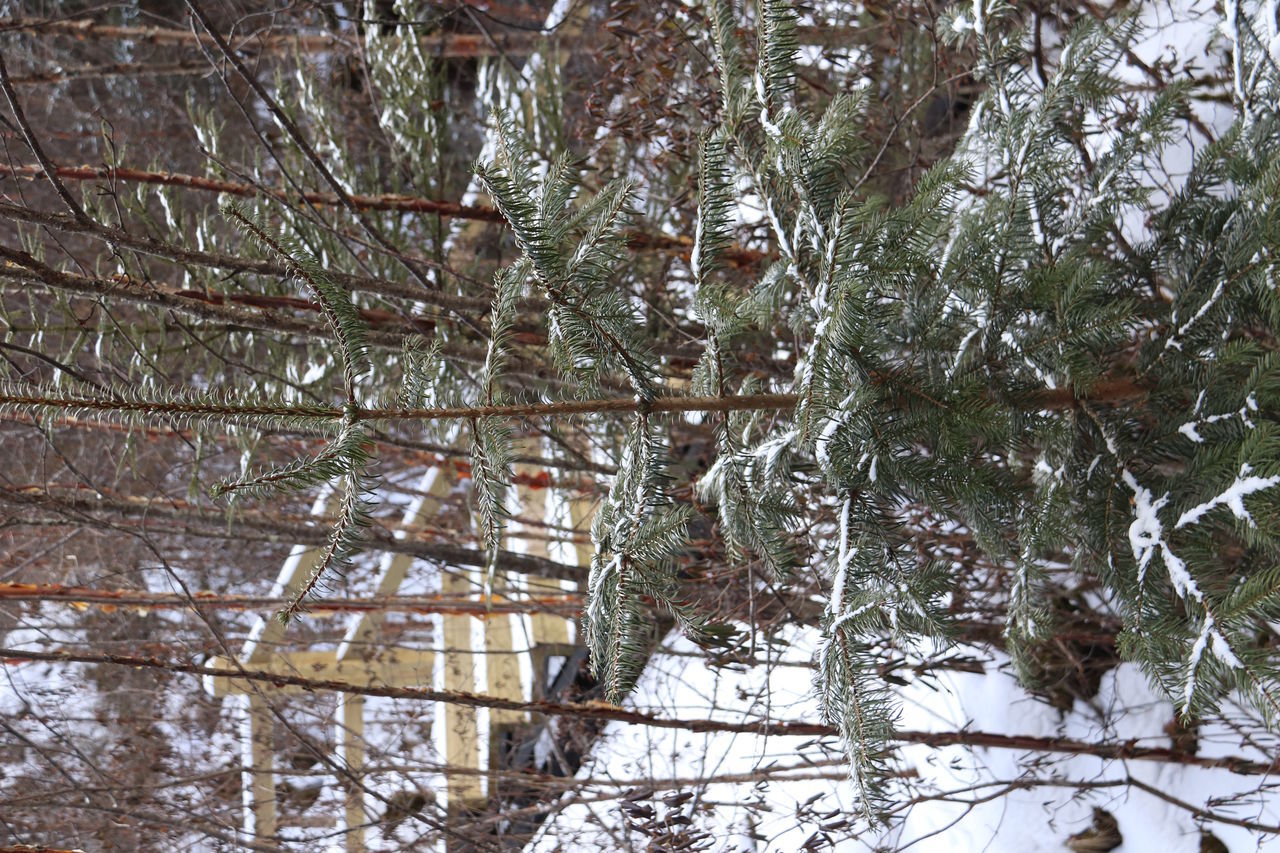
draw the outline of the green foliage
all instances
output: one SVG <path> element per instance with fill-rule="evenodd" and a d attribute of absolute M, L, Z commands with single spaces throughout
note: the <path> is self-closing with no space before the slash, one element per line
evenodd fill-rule
<path fill-rule="evenodd" d="M 734 383 L 730 341 L 767 316 L 751 298 L 719 285 L 711 271 L 729 228 L 727 189 L 738 174 L 752 180 L 783 259 L 759 279 L 760 303 L 787 310 L 804 341 L 795 375 L 796 414 L 758 439 L 762 457 L 744 450 L 759 427 L 747 416 L 728 419 L 718 434 L 720 456 L 702 482 L 702 499 L 719 504 L 721 533 L 733 551 L 769 555 L 798 523 L 784 500 L 808 454 L 841 509 L 827 546 L 832 589 L 816 686 L 828 718 L 841 732 L 873 815 L 894 718 L 889 693 L 874 677 L 874 640 L 888 632 L 904 643 L 943 641 L 951 631 L 942 603 L 955 582 L 944 568 L 920 557 L 921 512 L 968 533 L 1009 576 L 1006 639 L 1017 662 L 1054 630 L 1053 586 L 1045 566 L 1070 564 L 1083 578 L 1100 576 L 1127 626 L 1120 646 L 1164 684 L 1186 714 L 1204 715 L 1234 688 L 1273 714 L 1278 661 L 1258 631 L 1275 607 L 1277 449 L 1274 445 L 1273 360 L 1262 341 L 1275 341 L 1277 117 L 1257 99 L 1247 101 L 1240 124 L 1199 156 L 1181 191 L 1164 200 L 1150 179 L 1150 168 L 1175 145 L 1189 90 L 1175 83 L 1144 99 L 1128 94 L 1112 72 L 1139 32 L 1133 19 L 1081 23 L 1069 33 L 1052 68 L 1034 67 L 1006 5 L 986 3 L 942 21 L 950 38 L 972 41 L 987 90 L 956 156 L 923 176 L 907 204 L 893 208 L 851 184 L 862 157 L 857 94 L 830 97 L 816 122 L 796 92 L 792 12 L 767 1 L 759 8 L 759 62 L 753 85 L 759 120 L 743 105 L 742 52 L 730 28 L 728 4 L 712 5 L 712 38 L 722 79 L 724 129 L 703 143 L 693 274 L 708 343 L 694 380 L 699 393 L 722 394 Z M 1095 158 L 1083 145 L 1089 127 L 1102 127 L 1114 138 Z M 1244 50 L 1251 82 L 1274 76 L 1260 52 Z M 1146 219 L 1146 235 L 1131 244 L 1121 222 Z M 1223 548 L 1237 554 L 1224 574 Z"/>
<path fill-rule="evenodd" d="M 674 504 L 667 493 L 667 465 L 660 431 L 648 415 L 637 416 L 626 450 L 611 489 L 593 518 L 591 531 L 596 550 L 591 566 L 583 624 L 593 670 L 605 686 L 607 700 L 616 703 L 630 691 L 644 666 L 653 640 L 652 622 L 645 615 L 644 599 L 649 598 L 665 608 L 695 640 L 710 641 L 715 633 L 689 604 L 681 599 L 673 560 L 687 540 L 688 507 Z"/>
<path fill-rule="evenodd" d="M 1222 139 L 1200 151 L 1182 188 L 1165 202 L 1155 198 L 1148 171 L 1175 142 L 1177 119 L 1186 112 L 1186 90 L 1176 84 L 1135 105 L 1109 70 L 1135 37 L 1133 21 L 1077 26 L 1061 49 L 1066 56 L 1042 87 L 1006 33 L 995 11 L 979 37 L 992 87 L 979 105 L 986 121 L 965 140 L 966 154 L 1000 170 L 985 195 L 966 204 L 948 244 L 943 274 L 956 285 L 949 297 L 969 315 L 954 330 L 965 332 L 953 376 L 975 373 L 1013 405 L 1039 388 L 1070 388 L 1076 398 L 1087 398 L 1104 380 L 1133 382 L 1136 400 L 1079 404 L 1068 412 L 1043 411 L 1011 421 L 1022 429 L 1000 443 L 1036 464 L 1020 515 L 1008 635 L 1015 657 L 1046 628 L 1034 588 L 1046 583 L 1036 567 L 1048 555 L 1068 555 L 1077 571 L 1102 575 L 1128 625 L 1120 647 L 1164 684 L 1185 715 L 1209 715 L 1226 692 L 1238 688 L 1268 714 L 1275 712 L 1276 660 L 1256 643 L 1256 627 L 1276 590 L 1266 582 L 1279 544 L 1254 517 L 1275 501 L 1274 411 L 1254 390 L 1271 370 L 1253 318 L 1274 318 L 1275 294 L 1264 273 L 1274 250 L 1276 119 L 1251 107 Z M 1093 162 L 1079 154 L 1082 126 L 1087 120 L 1111 129 L 1115 142 Z M 1258 596 L 1253 614 L 1225 606 L 1234 588 L 1249 586 Z M 1117 222 L 1146 217 L 1145 239 L 1130 245 Z M 1223 553 L 1243 552 L 1224 566 Z"/>
<path fill-rule="evenodd" d="M 338 352 L 343 371 L 344 389 L 349 404 L 356 404 L 356 383 L 370 370 L 366 327 L 348 292 L 336 285 L 320 263 L 293 239 L 283 234 L 271 233 L 265 225 L 251 214 L 232 204 L 224 208 L 224 214 L 244 228 L 247 235 L 284 262 L 286 269 L 312 292 L 338 341 Z"/>
<path fill-rule="evenodd" d="M 552 353 L 562 373 L 580 384 L 584 392 L 592 392 L 611 371 L 622 371 L 638 394 L 646 399 L 654 394 L 655 363 L 635 309 L 613 285 L 613 276 L 621 266 L 631 188 L 625 181 L 611 182 L 588 201 L 573 207 L 578 191 L 568 159 L 564 156 L 547 166 L 544 179 L 536 180 L 534 158 L 509 115 L 499 112 L 495 119 L 495 161 L 476 166 L 476 174 L 509 224 L 538 285 L 551 304 L 550 323 Z"/>
<path fill-rule="evenodd" d="M 370 525 L 369 440 L 366 425 L 359 419 L 360 403 L 356 385 L 369 370 L 367 328 L 349 293 L 336 285 L 318 262 L 290 238 L 270 231 L 263 223 L 239 208 L 230 205 L 223 212 L 242 226 L 251 237 L 285 263 L 287 270 L 311 290 L 336 338 L 343 373 L 346 402 L 338 434 L 320 453 L 309 459 L 298 460 L 288 466 L 215 486 L 214 495 L 241 494 L 261 495 L 273 491 L 294 491 L 338 479 L 342 493 L 340 508 L 327 544 L 302 586 L 292 591 L 288 602 L 276 616 L 286 624 L 302 612 L 308 599 L 324 590 L 330 577 L 348 568 L 352 555 L 358 552 L 361 534 Z"/>
<path fill-rule="evenodd" d="M 354 467 L 341 477 L 340 485 L 342 497 L 336 519 L 324 549 L 303 583 L 297 588 L 290 591 L 288 603 L 276 614 L 278 620 L 287 624 L 304 612 L 308 601 L 326 591 L 331 577 L 348 569 L 353 555 L 359 552 L 361 536 L 371 525 L 370 485 L 362 467 Z"/>
<path fill-rule="evenodd" d="M 514 442 L 514 433 L 506 419 L 486 416 L 472 420 L 472 465 L 474 489 L 473 500 L 490 561 L 485 590 L 491 589 L 493 573 L 507 511 L 508 492 L 511 480 L 511 447 Z M 523 291 L 524 282 L 528 274 L 527 263 L 518 263 L 504 269 L 496 278 L 494 303 L 491 315 L 491 329 L 482 377 L 484 406 L 507 402 L 501 383 L 516 317 L 517 302 Z"/>

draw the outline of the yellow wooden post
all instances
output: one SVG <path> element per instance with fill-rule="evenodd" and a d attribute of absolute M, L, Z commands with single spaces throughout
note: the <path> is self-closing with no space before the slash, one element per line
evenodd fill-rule
<path fill-rule="evenodd" d="M 482 806 L 485 798 L 478 771 L 482 769 L 479 746 L 479 733 L 476 709 L 448 703 L 444 709 L 445 741 L 445 756 L 448 766 L 470 772 L 450 774 L 447 780 L 448 807 L 451 812 L 460 812 Z M 441 617 L 443 647 L 443 689 L 476 693 L 477 685 L 475 656 L 472 650 L 472 617 L 456 614 L 445 614 Z M 470 572 L 445 571 L 442 578 L 442 591 L 445 596 L 460 596 L 475 593 L 476 583 Z"/>
<path fill-rule="evenodd" d="M 272 713 L 266 697 L 261 694 L 249 694 L 244 701 L 246 712 L 244 722 L 247 731 L 242 734 L 242 792 L 245 809 L 245 832 L 255 839 L 271 842 L 276 834 L 275 784 Z"/>
<path fill-rule="evenodd" d="M 492 614 L 485 617 L 485 664 L 488 693 L 499 698 L 523 700 L 524 694 L 513 642 L 512 614 Z M 503 726 L 517 725 L 528 719 L 524 712 L 512 710 L 490 709 L 489 716 L 492 740 L 492 729 Z M 494 578 L 494 597 L 497 601 L 508 588 L 506 580 L 500 576 Z"/>
<path fill-rule="evenodd" d="M 359 697 L 347 695 L 340 698 L 336 721 L 338 752 L 355 779 L 362 779 L 364 759 L 363 720 L 364 701 Z M 348 628 L 334 655 L 336 663 L 353 669 L 362 662 L 370 664 L 384 617 L 382 612 L 361 613 Z M 452 486 L 442 466 L 431 466 L 418 486 L 425 496 L 414 501 L 407 510 L 400 525 L 400 530 L 409 531 L 438 516 Z M 366 850 L 364 825 L 370 816 L 366 811 L 363 793 L 357 785 L 349 785 L 344 812 L 346 846 L 349 853 Z M 384 556 L 376 593 L 382 597 L 396 594 L 415 561 L 411 555 L 397 554 Z M 406 660 L 392 672 L 377 673 L 372 666 L 369 671 L 370 684 L 377 679 L 396 685 L 429 683 L 432 671 L 431 658 L 417 655 L 417 664 L 426 663 L 425 669 L 415 671 L 413 662 Z"/>
<path fill-rule="evenodd" d="M 245 831 L 253 836 L 269 839 L 276 835 L 276 816 L 273 735 L 273 712 L 269 705 L 268 694 L 255 689 L 248 694 L 242 752 L 242 791 L 245 807 Z M 284 626 L 276 619 L 258 619 L 239 655 L 241 662 L 259 664 L 271 659 L 283 636 Z M 297 546 L 282 566 L 275 585 L 274 595 L 284 594 L 303 579 L 320 556 L 320 549 Z M 327 492 L 318 498 L 312 508 L 312 515 L 325 515 L 329 508 L 329 496 Z M 213 693 L 212 685 L 206 678 L 206 687 Z"/>
<path fill-rule="evenodd" d="M 357 694 L 340 694 L 336 717 L 335 745 L 340 759 L 357 783 L 362 781 L 365 758 L 364 725 L 364 697 Z M 346 853 L 364 853 L 367 849 L 365 835 L 365 825 L 368 821 L 362 788 L 350 779 L 340 780 L 345 786 L 346 793 L 342 816 Z"/>

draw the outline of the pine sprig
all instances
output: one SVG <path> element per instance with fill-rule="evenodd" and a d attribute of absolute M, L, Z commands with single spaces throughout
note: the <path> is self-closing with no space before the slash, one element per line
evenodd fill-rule
<path fill-rule="evenodd" d="M 216 484 L 210 490 L 215 498 L 229 495 L 245 498 L 261 498 L 272 494 L 298 492 L 310 487 L 330 482 L 344 475 L 358 464 L 367 464 L 368 454 L 366 449 L 368 438 L 363 427 L 351 417 L 343 420 L 337 435 L 318 453 L 271 470 Z"/>
<path fill-rule="evenodd" d="M 793 498 L 785 484 L 786 460 L 796 436 L 794 431 L 770 437 L 751 448 L 744 447 L 744 438 L 753 432 L 756 419 L 747 414 L 727 415 L 716 427 L 718 458 L 696 484 L 699 500 L 717 507 L 721 532 L 731 553 L 740 559 L 753 555 L 761 559 L 777 578 L 784 578 L 798 562 L 794 540 L 801 520 Z"/>
<path fill-rule="evenodd" d="M 652 623 L 644 617 L 646 596 L 668 611 L 695 640 L 710 641 L 715 633 L 698 613 L 682 600 L 672 559 L 686 546 L 689 507 L 673 505 L 666 493 L 666 463 L 659 434 L 649 416 L 641 414 L 636 419 L 618 475 L 592 522 L 592 537 L 595 547 L 583 616 L 584 637 L 591 654 L 592 669 L 605 688 L 607 700 L 616 703 L 632 689 L 649 655 Z"/>
<path fill-rule="evenodd" d="M 285 235 L 273 233 L 251 214 L 234 205 L 224 207 L 224 214 L 238 223 L 250 237 L 268 251 L 276 255 L 290 273 L 311 290 L 338 341 L 344 376 L 344 390 L 349 404 L 356 404 L 358 380 L 370 370 L 368 354 L 367 326 L 351 300 L 350 294 L 334 283 L 322 267 L 312 259 L 305 249 Z"/>
<path fill-rule="evenodd" d="M 506 420 L 492 417 L 481 417 L 471 422 L 472 442 L 471 460 L 473 505 L 479 524 L 482 540 L 489 555 L 485 584 L 486 595 L 491 591 L 493 575 L 506 521 L 510 515 L 507 503 L 511 480 L 513 432 Z"/>
<path fill-rule="evenodd" d="M 371 525 L 367 472 L 371 463 L 366 423 L 362 421 L 358 382 L 370 369 L 366 325 L 348 292 L 337 286 L 318 262 L 297 242 L 274 232 L 250 213 L 230 204 L 223 213 L 242 227 L 249 236 L 265 250 L 275 255 L 290 273 L 310 289 L 336 339 L 343 370 L 345 403 L 338 435 L 320 452 L 311 458 L 298 460 L 287 466 L 216 486 L 213 494 L 260 495 L 280 491 L 296 491 L 338 478 L 343 488 L 343 500 L 329 540 L 316 565 L 276 618 L 287 625 L 303 611 L 306 602 L 323 589 L 331 574 L 348 568 L 362 534 Z"/>
<path fill-rule="evenodd" d="M 757 95 L 763 107 L 767 109 L 789 101 L 794 88 L 797 55 L 799 51 L 797 35 L 797 16 L 793 4 L 784 0 L 762 0 L 759 5 L 758 48 L 758 65 L 756 73 Z"/>
<path fill-rule="evenodd" d="M 576 210 L 569 205 L 575 194 L 567 161 L 557 161 L 541 182 L 534 179 L 533 157 L 510 116 L 499 111 L 494 122 L 494 162 L 476 164 L 476 175 L 509 225 L 539 287 L 551 303 L 550 325 L 553 353 L 562 372 L 584 384 L 584 390 L 593 388 L 615 368 L 622 371 L 642 399 L 654 397 L 657 369 L 635 308 L 613 282 L 623 256 L 631 188 L 625 181 L 613 182 Z"/>
<path fill-rule="evenodd" d="M 362 534 L 370 528 L 372 505 L 369 499 L 369 486 L 361 471 L 354 469 L 341 477 L 343 497 L 334 525 L 325 548 L 301 585 L 290 594 L 288 603 L 275 615 L 280 622 L 287 625 L 305 613 L 307 603 L 325 591 L 332 576 L 350 568 L 352 556 L 360 550 Z"/>

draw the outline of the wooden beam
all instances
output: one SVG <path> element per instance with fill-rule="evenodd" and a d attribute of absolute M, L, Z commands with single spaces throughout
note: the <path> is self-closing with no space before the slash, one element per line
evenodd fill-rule
<path fill-rule="evenodd" d="M 434 663 L 433 651 L 398 647 L 383 647 L 369 657 L 338 659 L 334 651 L 293 651 L 269 656 L 239 665 L 223 657 L 214 657 L 208 662 L 210 667 L 222 669 L 240 669 L 255 675 L 297 676 L 312 679 L 345 683 L 356 687 L 417 685 L 429 680 Z M 309 692 L 300 687 L 288 685 L 276 686 L 258 679 L 245 679 L 228 676 L 206 678 L 205 688 L 213 696 L 272 694 L 293 694 Z"/>
<path fill-rule="evenodd" d="M 246 730 L 242 735 L 242 794 L 244 805 L 244 831 L 256 840 L 272 841 L 276 834 L 276 802 L 273 739 L 273 716 L 267 700 L 262 694 L 249 694 L 244 701 L 246 710 L 244 725 Z"/>
<path fill-rule="evenodd" d="M 472 772 L 450 774 L 447 780 L 447 806 L 451 813 L 459 813 L 484 806 L 485 796 L 481 783 L 478 715 L 475 707 L 450 704 L 444 707 L 445 759 L 450 767 Z M 443 642 L 446 652 L 443 656 L 442 687 L 448 691 L 477 692 L 477 685 L 475 656 L 472 651 L 471 617 L 445 614 L 441 617 Z M 447 573 L 442 576 L 442 592 L 446 595 L 458 595 L 474 591 L 473 580 L 459 574 Z"/>
<path fill-rule="evenodd" d="M 355 779 L 363 781 L 365 758 L 364 723 L 364 696 L 350 694 L 340 694 L 336 715 L 335 734 L 336 750 L 342 762 Z M 345 785 L 345 799 L 342 815 L 346 853 L 364 853 L 367 849 L 364 825 L 369 822 L 362 788 L 344 779 Z"/>

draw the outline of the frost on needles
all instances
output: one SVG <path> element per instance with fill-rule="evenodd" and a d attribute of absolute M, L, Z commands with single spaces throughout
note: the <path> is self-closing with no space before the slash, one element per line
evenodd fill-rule
<path fill-rule="evenodd" d="M 1161 683 L 1185 716 L 1209 714 L 1230 691 L 1240 691 L 1272 721 L 1277 710 L 1277 653 L 1263 627 L 1280 617 L 1280 454 L 1275 431 L 1280 385 L 1277 361 L 1280 146 L 1275 59 L 1266 52 L 1265 25 L 1233 6 L 1237 121 L 1222 138 L 1200 151 L 1182 188 L 1169 198 L 1156 192 L 1149 172 L 1184 127 L 1189 92 L 1175 82 L 1146 97 L 1132 95 L 1113 73 L 1139 34 L 1132 20 L 1082 23 L 1066 35 L 1049 68 L 1037 67 L 1007 5 L 979 1 L 943 20 L 940 30 L 975 50 L 984 91 L 956 153 L 923 176 L 907 204 L 894 207 L 862 186 L 873 154 L 860 143 L 861 92 L 823 99 L 797 91 L 794 10 L 784 2 L 761 3 L 755 51 L 738 43 L 737 14 L 727 3 L 712 4 L 711 37 L 721 78 L 721 121 L 705 138 L 698 167 L 700 206 L 692 264 L 698 312 L 708 332 L 698 391 L 742 394 L 754 380 L 726 365 L 734 338 L 781 311 L 803 341 L 793 383 L 798 402 L 792 418 L 725 416 L 718 431 L 720 456 L 700 483 L 702 499 L 719 504 L 721 531 L 740 556 L 789 565 L 793 530 L 819 526 L 834 513 L 820 554 L 797 554 L 799 565 L 824 562 L 830 583 L 815 685 L 827 716 L 842 734 L 871 816 L 877 811 L 894 716 L 889 690 L 874 670 L 876 642 L 944 644 L 955 628 L 948 606 L 957 581 L 952 567 L 920 547 L 921 519 L 970 533 L 991 561 L 1009 571 L 1005 642 L 1022 670 L 1054 630 L 1046 568 L 1054 565 L 1100 582 L 1099 605 L 1123 619 L 1119 649 Z M 728 186 L 745 186 L 761 200 L 778 258 L 747 292 L 726 288 L 714 273 L 718 248 L 729 242 Z M 1109 140 L 1093 149 L 1081 142 L 1096 128 Z"/>

